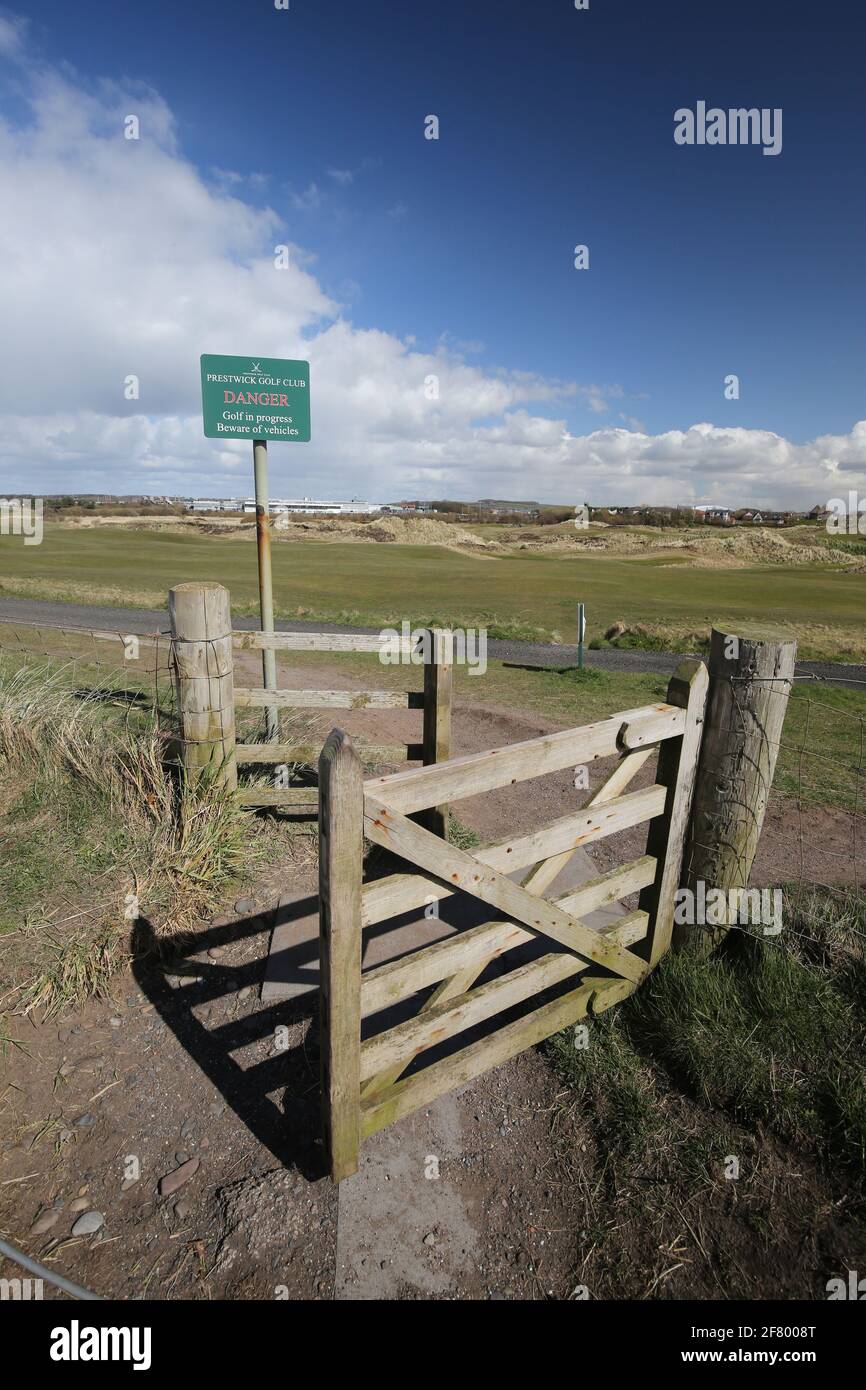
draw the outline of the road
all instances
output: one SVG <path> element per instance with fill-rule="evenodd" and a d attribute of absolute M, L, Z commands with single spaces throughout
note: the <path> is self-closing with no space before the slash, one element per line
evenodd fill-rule
<path fill-rule="evenodd" d="M 141 634 L 168 630 L 167 611 L 76 604 L 0 597 L 0 621 L 30 626 L 91 628 Z M 628 673 L 670 674 L 682 657 L 682 653 L 612 649 L 586 652 L 586 665 L 600 669 Z M 489 639 L 488 656 L 492 659 L 534 666 L 559 668 L 577 663 L 576 646 Z M 796 676 L 816 679 L 840 686 L 866 688 L 866 665 L 803 661 L 796 664 Z M 277 620 L 276 627 L 279 631 L 313 632 L 339 632 L 348 630 L 344 624 Z M 235 617 L 235 628 L 253 630 L 259 626 L 254 617 Z M 382 630 L 379 626 L 351 630 L 373 634 Z"/>

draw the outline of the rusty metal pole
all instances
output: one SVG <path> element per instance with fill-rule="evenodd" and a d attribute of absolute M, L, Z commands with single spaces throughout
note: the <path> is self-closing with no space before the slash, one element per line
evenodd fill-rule
<path fill-rule="evenodd" d="M 262 632 L 274 632 L 274 624 L 269 509 L 267 454 L 267 442 L 263 440 L 253 440 L 258 567 L 261 628 Z M 274 649 L 265 649 L 262 654 L 263 682 L 265 690 L 277 690 L 276 657 Z M 268 741 L 278 741 L 278 721 L 276 705 L 267 705 L 265 712 L 265 728 Z"/>

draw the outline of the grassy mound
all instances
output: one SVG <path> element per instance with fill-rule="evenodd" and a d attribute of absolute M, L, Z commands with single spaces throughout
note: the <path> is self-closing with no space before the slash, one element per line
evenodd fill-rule
<path fill-rule="evenodd" d="M 617 1010 L 592 1022 L 587 1049 L 577 1049 L 572 1029 L 558 1036 L 547 1045 L 559 1071 L 594 1121 L 598 1137 L 612 1157 L 639 1170 L 653 1150 L 694 1157 L 688 1135 L 672 1133 L 670 1098 L 686 1097 L 712 1118 L 705 1148 L 724 1156 L 733 1125 L 771 1133 L 778 1142 L 801 1151 L 823 1167 L 862 1184 L 866 1170 L 866 896 L 843 898 L 812 888 L 786 901 L 783 935 L 768 940 L 733 931 L 720 951 L 708 960 L 688 951 L 668 955 L 646 983 Z"/>

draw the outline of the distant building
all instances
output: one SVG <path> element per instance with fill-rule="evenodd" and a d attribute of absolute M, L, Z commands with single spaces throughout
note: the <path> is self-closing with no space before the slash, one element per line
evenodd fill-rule
<path fill-rule="evenodd" d="M 272 514 L 328 515 L 376 514 L 384 509 L 380 505 L 357 499 L 346 501 L 323 500 L 306 497 L 299 499 L 270 499 L 269 510 Z M 242 509 L 245 513 L 255 513 L 256 505 L 254 497 L 243 500 Z"/>
<path fill-rule="evenodd" d="M 730 509 L 706 504 L 699 504 L 694 507 L 695 516 L 697 520 L 702 520 L 710 524 L 730 524 L 733 518 Z"/>
<path fill-rule="evenodd" d="M 221 499 L 191 499 L 187 501 L 187 509 L 194 512 L 221 511 L 237 511 L 241 509 L 241 503 L 236 499 L 219 498 Z"/>
<path fill-rule="evenodd" d="M 515 501 L 496 499 L 480 499 L 475 505 L 481 510 L 488 511 L 496 515 L 505 515 L 522 514 L 537 517 L 539 513 L 539 504 L 535 502 Z"/>

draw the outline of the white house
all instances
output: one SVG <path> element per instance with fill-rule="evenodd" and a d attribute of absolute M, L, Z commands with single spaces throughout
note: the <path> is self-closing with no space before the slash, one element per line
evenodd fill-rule
<path fill-rule="evenodd" d="M 730 509 L 723 507 L 706 504 L 697 504 L 693 509 L 696 519 L 711 522 L 719 522 L 726 523 L 731 520 L 731 514 Z"/>

